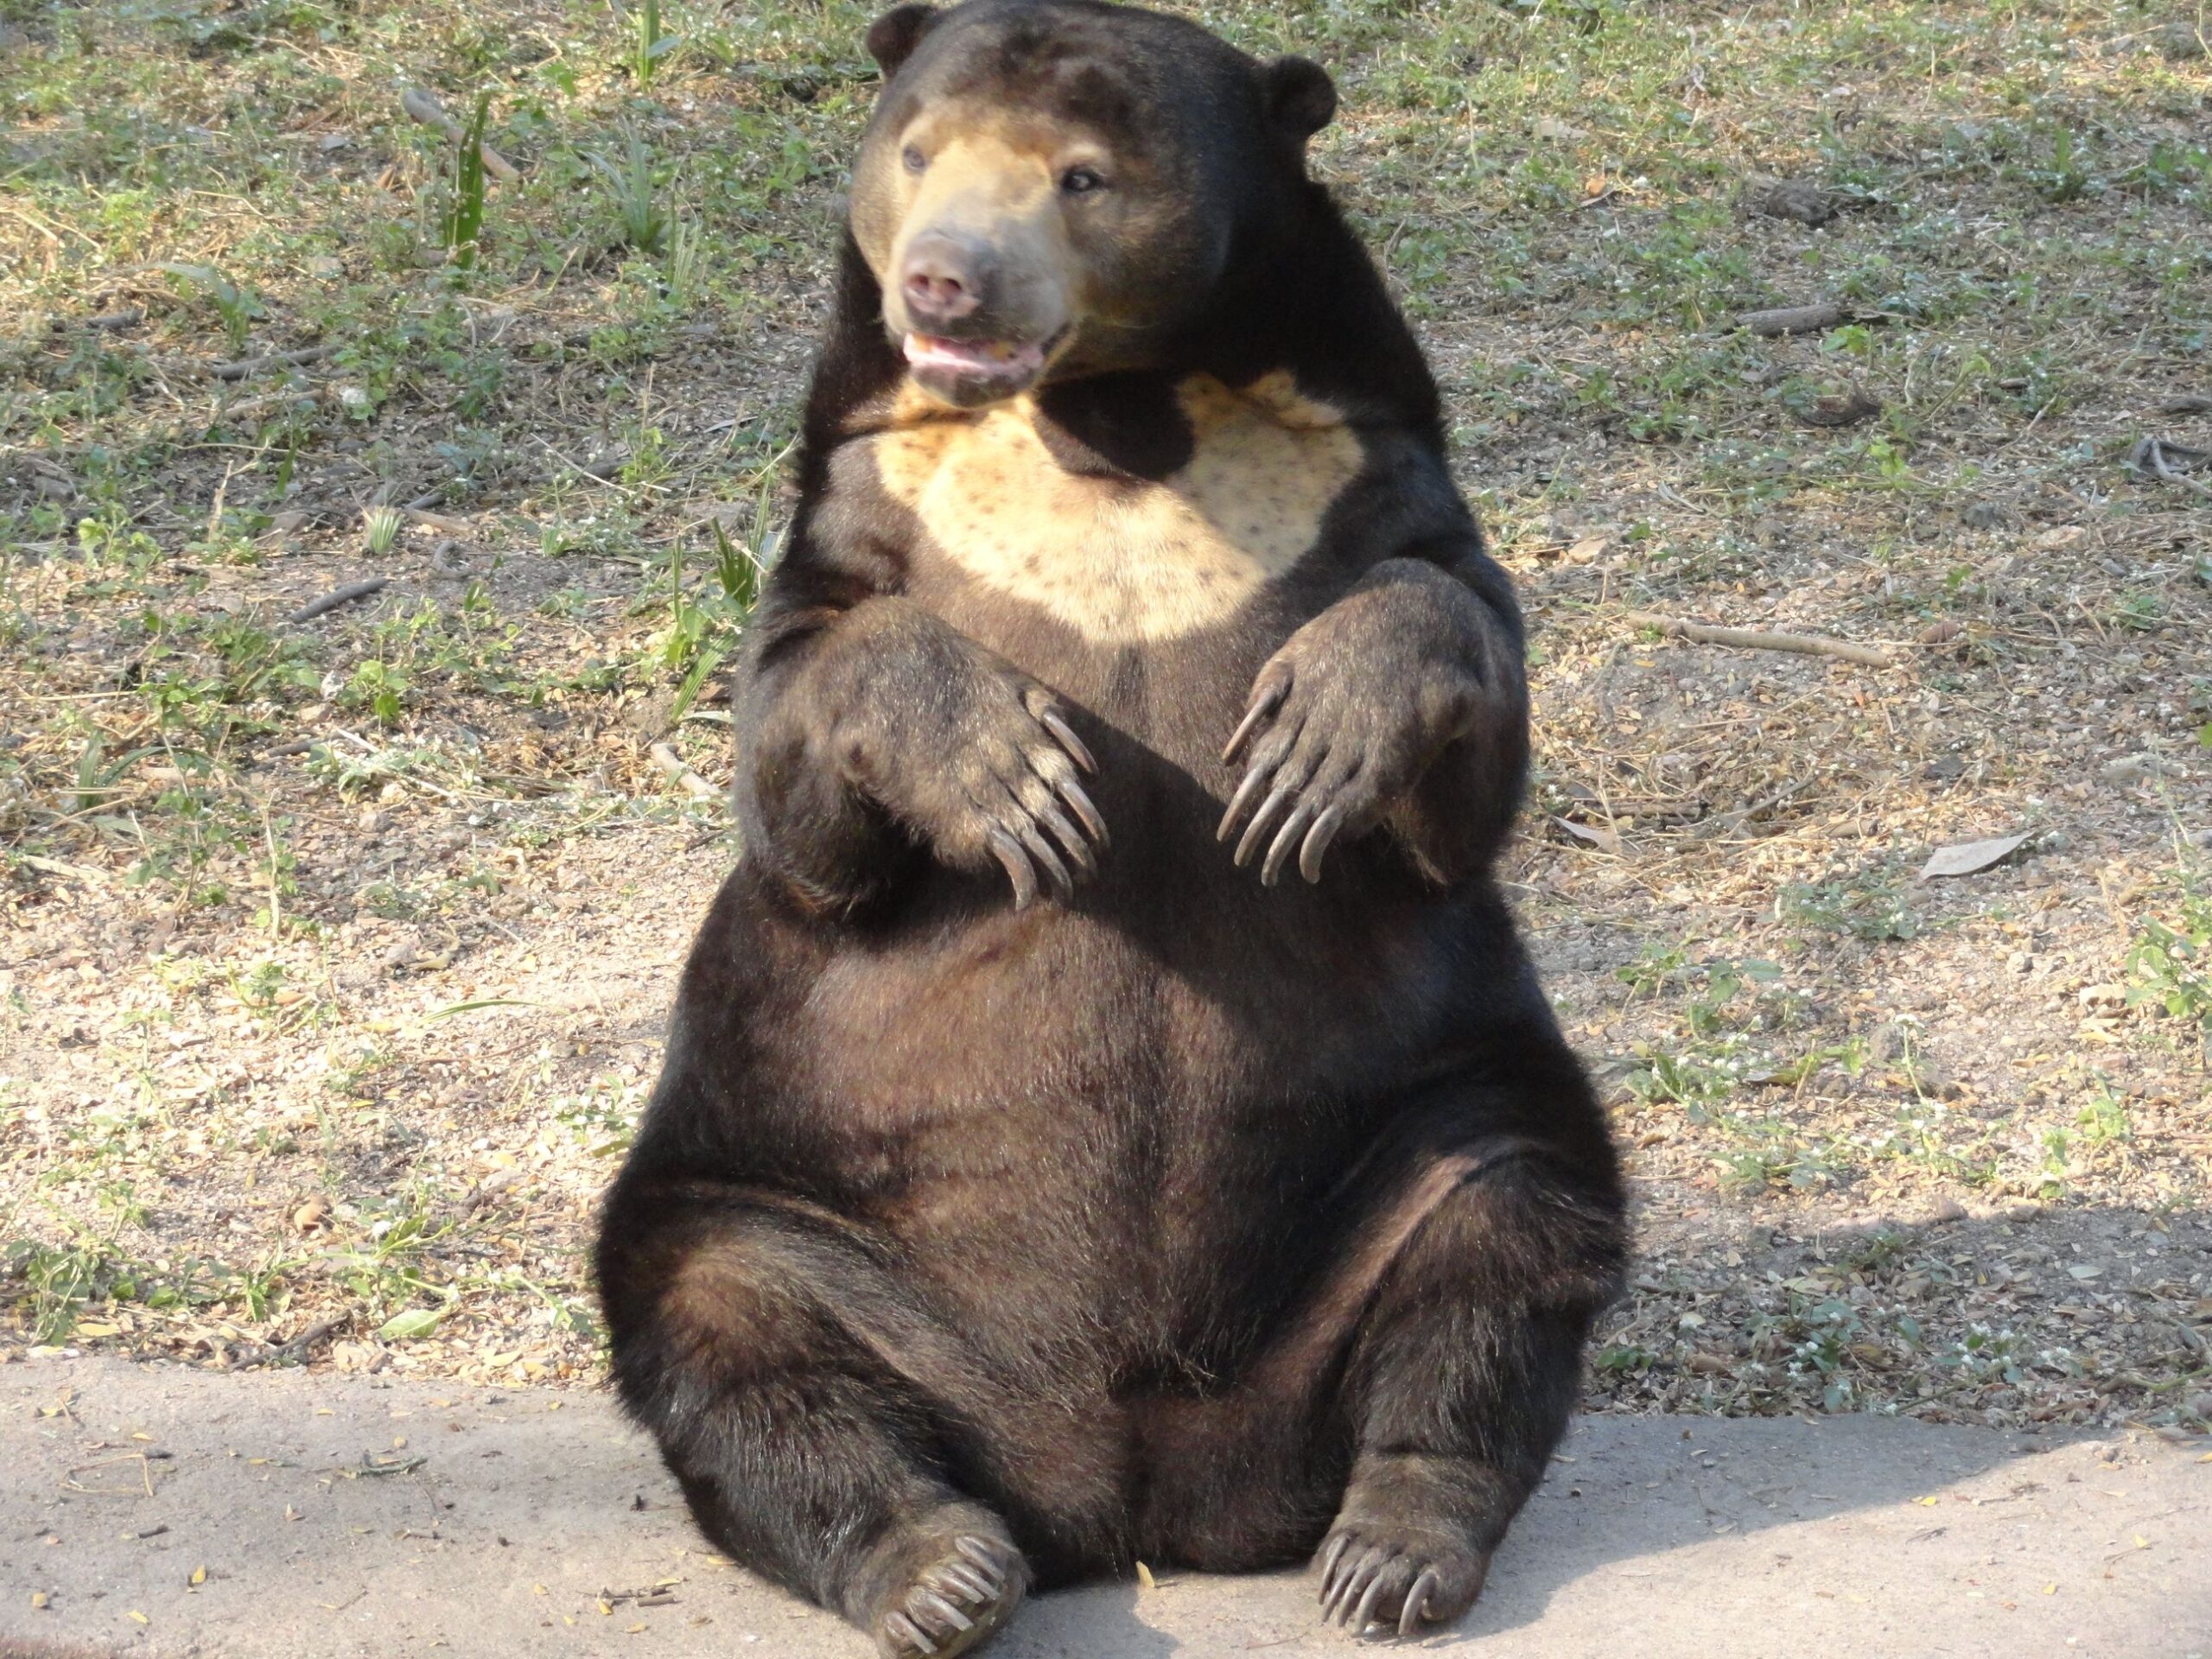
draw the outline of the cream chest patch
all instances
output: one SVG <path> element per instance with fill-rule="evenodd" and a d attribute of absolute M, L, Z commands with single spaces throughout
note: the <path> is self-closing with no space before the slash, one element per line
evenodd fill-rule
<path fill-rule="evenodd" d="M 1177 395 L 1195 435 L 1191 461 L 1160 483 L 1076 475 L 1060 467 L 1034 429 L 1035 404 L 1027 396 L 971 416 L 944 411 L 878 435 L 870 441 L 882 487 L 916 514 L 936 551 L 987 587 L 1039 607 L 1086 637 L 1103 644 L 1129 644 L 1185 635 L 1227 620 L 1267 582 L 1289 570 L 1313 548 L 1326 509 L 1360 470 L 1362 447 L 1335 410 L 1300 395 L 1281 372 L 1236 391 L 1208 376 L 1183 381 Z"/>

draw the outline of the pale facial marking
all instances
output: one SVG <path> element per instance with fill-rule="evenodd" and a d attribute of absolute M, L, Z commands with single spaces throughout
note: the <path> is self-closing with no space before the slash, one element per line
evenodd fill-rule
<path fill-rule="evenodd" d="M 1034 429 L 1034 403 L 1026 396 L 963 419 L 928 418 L 872 439 L 874 464 L 885 491 L 916 513 L 932 550 L 988 588 L 1039 607 L 1094 642 L 1120 645 L 1180 637 L 1227 621 L 1264 585 L 1288 572 L 1313 548 L 1325 512 L 1361 467 L 1362 447 L 1335 410 L 1300 395 L 1281 372 L 1237 391 L 1205 375 L 1184 381 L 1177 393 L 1195 438 L 1191 461 L 1159 484 L 1077 475 L 1061 467 Z"/>
<path fill-rule="evenodd" d="M 1076 265 L 1058 208 L 1050 158 L 1037 149 L 988 127 L 972 127 L 938 149 L 918 179 L 899 173 L 904 200 L 896 210 L 895 227 L 880 259 L 870 255 L 883 290 L 887 318 L 899 333 L 910 327 L 898 276 L 914 237 L 930 230 L 970 237 L 993 250 L 1001 287 L 995 308 L 1027 339 L 1048 336 L 1070 317 L 1075 300 L 1065 280 Z"/>

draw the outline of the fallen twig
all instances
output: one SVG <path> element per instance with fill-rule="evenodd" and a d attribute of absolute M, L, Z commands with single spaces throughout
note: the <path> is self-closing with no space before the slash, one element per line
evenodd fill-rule
<path fill-rule="evenodd" d="M 282 620 L 285 626 L 297 625 L 314 619 L 333 610 L 372 595 L 389 585 L 389 577 L 372 577 L 345 585 L 309 602 Z"/>
<path fill-rule="evenodd" d="M 1823 330 L 1847 321 L 1851 315 L 1841 304 L 1825 301 L 1810 305 L 1769 309 L 1744 314 L 1740 321 L 1755 334 L 1765 337 L 1784 336 Z"/>
<path fill-rule="evenodd" d="M 705 800 L 720 799 L 721 791 L 694 771 L 666 743 L 656 742 L 650 746 L 648 753 L 656 766 L 696 798 Z"/>
<path fill-rule="evenodd" d="M 270 368 L 279 366 L 300 366 L 321 360 L 334 354 L 337 348 L 334 344 L 322 344 L 289 351 L 266 353 L 253 357 L 216 365 L 208 372 L 215 378 L 226 380 L 244 379 Z"/>
<path fill-rule="evenodd" d="M 1625 612 L 1624 619 L 1634 626 L 1652 627 L 1696 643 L 1835 658 L 1873 667 L 1894 667 L 1896 658 L 1878 648 L 1828 638 L 1707 626 L 1641 611 Z"/>
<path fill-rule="evenodd" d="M 2127 467 L 2139 475 L 2151 476 L 2162 482 L 2176 484 L 2212 499 L 2212 486 L 2188 475 L 2172 464 L 2176 461 L 2189 462 L 2203 457 L 2204 452 L 2156 437 L 2147 437 L 2139 440 L 2128 456 Z"/>
<path fill-rule="evenodd" d="M 296 1336 L 281 1344 L 262 1344 L 232 1354 L 228 1363 L 231 1369 L 282 1362 L 304 1360 L 317 1345 L 351 1323 L 351 1314 L 341 1314 L 314 1322 Z"/>
<path fill-rule="evenodd" d="M 1703 820 L 1692 826 L 1687 832 L 1692 838 L 1704 840 L 1719 838 L 1739 828 L 1753 817 L 1771 811 L 1785 804 L 1801 790 L 1808 780 L 1801 779 L 1790 781 L 1777 791 L 1741 808 Z"/>
<path fill-rule="evenodd" d="M 318 401 L 320 394 L 315 389 L 306 387 L 289 387 L 283 391 L 243 398 L 218 409 L 218 416 L 226 420 L 236 420 L 259 413 L 264 410 L 288 404 L 311 406 Z"/>
<path fill-rule="evenodd" d="M 457 143 L 462 137 L 462 124 L 445 111 L 435 96 L 425 89 L 410 87 L 402 95 L 402 106 L 407 115 L 419 124 L 438 129 Z M 518 175 L 518 169 L 486 143 L 481 143 L 479 148 L 486 172 L 504 181 L 515 180 Z"/>
<path fill-rule="evenodd" d="M 445 535 L 458 538 L 471 536 L 471 527 L 461 521 L 431 512 L 416 505 L 409 505 L 401 509 L 410 519 L 435 530 Z"/>
<path fill-rule="evenodd" d="M 45 874 L 74 880 L 87 885 L 104 887 L 110 884 L 111 877 L 99 870 L 37 855 L 18 853 L 12 855 L 15 862 Z"/>
<path fill-rule="evenodd" d="M 333 1471 L 340 1477 L 350 1479 L 410 1474 L 427 1463 L 427 1456 L 422 1455 L 385 1462 L 377 1462 L 372 1453 L 365 1452 L 362 1463 L 357 1466 Z"/>

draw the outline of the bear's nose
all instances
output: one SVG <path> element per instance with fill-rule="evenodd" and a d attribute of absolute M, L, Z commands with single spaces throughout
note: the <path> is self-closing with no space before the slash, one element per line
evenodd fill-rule
<path fill-rule="evenodd" d="M 941 232 L 927 232 L 913 239 L 906 255 L 901 279 L 907 309 L 917 322 L 940 324 L 957 322 L 975 315 L 985 302 L 990 261 L 987 251 L 975 244 Z"/>

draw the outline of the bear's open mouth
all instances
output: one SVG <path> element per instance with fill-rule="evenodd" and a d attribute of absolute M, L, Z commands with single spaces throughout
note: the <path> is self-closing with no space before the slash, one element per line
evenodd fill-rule
<path fill-rule="evenodd" d="M 957 389 L 964 392 L 995 397 L 1011 396 L 1031 386 L 1043 373 L 1052 353 L 1068 331 L 1065 327 L 1046 340 L 1020 341 L 1001 339 L 958 339 L 909 332 L 903 340 L 904 356 L 918 380 L 933 391 Z"/>

